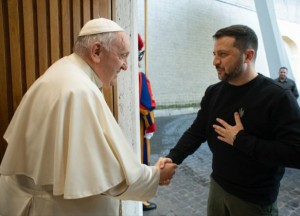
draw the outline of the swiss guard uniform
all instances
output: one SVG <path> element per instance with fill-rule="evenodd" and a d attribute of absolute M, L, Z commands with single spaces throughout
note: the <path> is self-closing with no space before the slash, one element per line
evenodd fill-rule
<path fill-rule="evenodd" d="M 150 140 L 156 130 L 156 125 L 153 111 L 156 107 L 156 103 L 153 97 L 151 86 L 148 78 L 145 73 L 139 71 L 139 87 L 140 109 L 140 130 L 141 156 L 141 160 L 145 165 L 150 165 Z M 144 49 L 143 51 L 144 43 L 139 33 L 138 38 L 139 60 L 139 66 L 142 59 L 144 55 Z M 147 201 L 143 201 L 143 210 L 146 211 L 158 208 L 156 204 L 148 201 Z"/>

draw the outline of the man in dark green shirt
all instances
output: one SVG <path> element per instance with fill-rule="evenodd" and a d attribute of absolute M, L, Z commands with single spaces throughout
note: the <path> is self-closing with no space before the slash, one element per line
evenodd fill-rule
<path fill-rule="evenodd" d="M 288 78 L 287 79 L 288 69 L 285 67 L 280 67 L 279 71 L 279 75 L 278 78 L 274 79 L 278 82 L 285 88 L 291 90 L 293 94 L 297 99 L 299 96 L 296 84 L 294 81 Z"/>

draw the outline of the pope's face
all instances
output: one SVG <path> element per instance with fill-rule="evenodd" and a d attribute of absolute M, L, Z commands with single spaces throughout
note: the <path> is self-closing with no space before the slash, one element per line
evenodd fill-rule
<path fill-rule="evenodd" d="M 109 51 L 105 50 L 103 52 L 99 65 L 99 70 L 101 70 L 99 77 L 103 84 L 103 87 L 108 87 L 114 84 L 117 78 L 117 76 L 120 72 L 122 70 L 126 71 L 128 67 L 128 63 L 127 60 L 129 55 L 129 51 L 130 47 L 128 38 L 124 32 L 118 32 L 117 35 L 117 39 L 114 40 Z"/>

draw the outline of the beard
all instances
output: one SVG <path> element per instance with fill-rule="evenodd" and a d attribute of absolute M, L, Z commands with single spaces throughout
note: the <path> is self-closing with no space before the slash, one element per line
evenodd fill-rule
<path fill-rule="evenodd" d="M 225 72 L 223 77 L 221 77 L 222 82 L 223 81 L 228 81 L 226 82 L 236 79 L 243 71 L 243 55 L 240 55 L 240 56 L 236 63 L 230 68 L 229 69 L 227 72 Z"/>

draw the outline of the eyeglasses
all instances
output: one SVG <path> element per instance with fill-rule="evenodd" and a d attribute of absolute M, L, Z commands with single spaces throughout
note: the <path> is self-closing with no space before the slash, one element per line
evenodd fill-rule
<path fill-rule="evenodd" d="M 138 60 L 141 61 L 142 60 L 144 56 L 145 50 L 144 50 L 140 52 L 139 51 Z"/>

